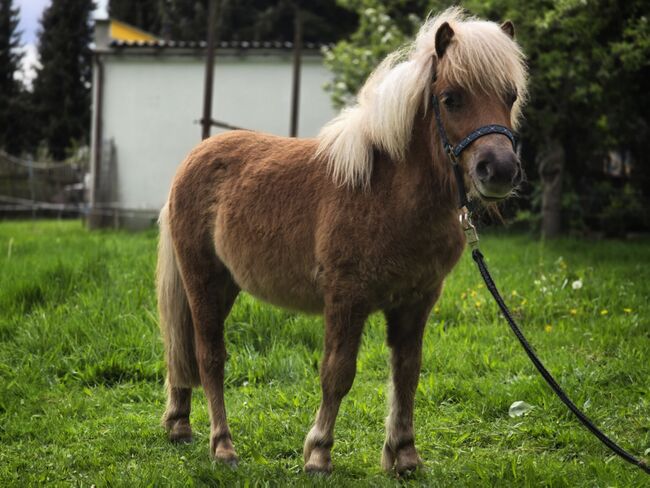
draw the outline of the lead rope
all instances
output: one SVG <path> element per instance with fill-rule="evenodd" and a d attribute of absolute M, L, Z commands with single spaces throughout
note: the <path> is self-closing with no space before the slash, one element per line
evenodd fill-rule
<path fill-rule="evenodd" d="M 644 460 L 637 458 L 619 446 L 599 429 L 571 400 L 539 359 L 511 314 L 490 274 L 483 255 L 478 248 L 478 237 L 476 231 L 469 218 L 469 213 L 462 213 L 461 219 L 468 227 L 464 228 L 466 234 L 476 239 L 467 241 L 472 249 L 472 256 L 487 287 L 495 300 L 507 322 L 531 361 L 547 383 L 564 404 L 569 408 L 585 427 L 591 431 L 598 439 L 615 453 L 626 461 L 639 467 L 646 473 L 650 475 L 650 468 Z"/>
<path fill-rule="evenodd" d="M 650 475 L 650 468 L 644 460 L 637 458 L 623 449 L 601 431 L 569 398 L 540 360 L 512 316 L 489 272 L 483 256 L 478 247 L 479 239 L 476 229 L 472 222 L 469 209 L 470 205 L 464 183 L 464 175 L 459 162 L 460 154 L 475 140 L 486 135 L 496 133 L 507 137 L 515 147 L 515 138 L 509 128 L 499 125 L 487 125 L 474 130 L 466 137 L 454 146 L 449 142 L 442 119 L 438 97 L 432 94 L 432 104 L 439 136 L 452 166 L 458 190 L 460 214 L 460 223 L 466 237 L 467 242 L 472 251 L 472 256 L 487 287 L 492 295 L 513 332 L 536 368 L 553 391 L 567 407 L 571 410 L 581 423 L 591 431 L 598 439 L 615 453 L 626 461 L 639 467 L 646 473 Z"/>
<path fill-rule="evenodd" d="M 583 425 L 593 433 L 598 439 L 615 453 L 626 461 L 639 467 L 646 473 L 650 475 L 650 468 L 644 460 L 637 458 L 619 446 L 599 429 L 571 400 L 543 364 L 536 354 L 512 316 L 489 272 L 483 256 L 478 247 L 479 238 L 476 229 L 472 223 L 468 208 L 464 205 L 461 209 L 460 221 L 466 236 L 467 243 L 471 249 L 473 259 L 476 263 L 480 273 L 485 283 L 510 327 L 533 364 L 553 391 L 560 399 L 573 413 Z"/>

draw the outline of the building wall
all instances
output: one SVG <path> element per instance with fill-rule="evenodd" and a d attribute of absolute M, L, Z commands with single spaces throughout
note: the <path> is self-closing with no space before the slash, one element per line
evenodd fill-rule
<path fill-rule="evenodd" d="M 200 142 L 204 68 L 203 61 L 200 57 L 125 54 L 103 56 L 104 68 L 102 133 L 104 141 L 112 140 L 114 144 L 114 187 L 112 192 L 117 203 L 121 208 L 157 211 L 162 207 L 176 169 L 190 150 Z M 292 66 L 290 53 L 282 54 L 217 57 L 215 64 L 213 104 L 213 118 L 240 127 L 281 135 L 289 135 Z M 320 56 L 305 56 L 303 60 L 300 104 L 299 137 L 314 137 L 322 125 L 336 114 L 323 87 L 330 75 L 324 67 Z M 213 127 L 213 134 L 223 131 Z"/>

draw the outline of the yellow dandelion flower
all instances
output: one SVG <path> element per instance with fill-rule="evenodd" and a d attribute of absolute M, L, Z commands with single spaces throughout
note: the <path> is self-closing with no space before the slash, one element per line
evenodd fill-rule
<path fill-rule="evenodd" d="M 434 313 L 438 313 L 440 311 L 440 307 L 436 306 L 434 309 Z"/>
<path fill-rule="evenodd" d="M 473 298 L 477 296 L 477 292 L 474 290 L 472 290 L 471 293 L 471 297 Z"/>
<path fill-rule="evenodd" d="M 527 304 L 527 299 L 524 298 L 521 302 L 521 304 L 522 306 Z"/>
<path fill-rule="evenodd" d="M 569 312 L 572 315 L 577 315 L 577 309 L 573 308 L 574 309 L 570 309 Z"/>
<path fill-rule="evenodd" d="M 545 325 L 544 329 L 546 333 L 550 333 L 551 332 L 553 327 L 551 326 L 553 325 L 548 324 L 546 325 Z"/>
<path fill-rule="evenodd" d="M 475 304 L 477 308 L 480 308 L 482 306 L 482 302 L 478 301 L 476 301 Z"/>
<path fill-rule="evenodd" d="M 515 290 L 514 289 L 511 293 L 511 296 L 516 297 L 514 296 L 518 296 L 518 292 Z"/>
<path fill-rule="evenodd" d="M 608 314 L 608 310 L 607 309 L 603 309 L 599 312 L 601 313 L 599 314 L 603 316 Z"/>
<path fill-rule="evenodd" d="M 630 308 L 624 308 L 623 311 L 628 314 L 631 313 L 632 313 L 632 309 Z"/>

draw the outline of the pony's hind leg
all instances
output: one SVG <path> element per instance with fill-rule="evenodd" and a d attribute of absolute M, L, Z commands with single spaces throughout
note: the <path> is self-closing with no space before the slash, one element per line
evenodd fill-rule
<path fill-rule="evenodd" d="M 189 419 L 191 407 L 192 387 L 175 387 L 168 383 L 167 388 L 167 405 L 163 421 L 166 428 L 169 434 L 169 439 L 173 442 L 191 442 L 192 438 L 192 432 Z"/>
<path fill-rule="evenodd" d="M 224 322 L 234 302 L 239 290 L 226 267 L 219 261 L 213 249 L 204 248 L 198 250 L 194 248 L 196 241 L 187 239 L 178 245 L 178 257 L 194 325 L 195 348 L 200 380 L 207 398 L 211 422 L 210 449 L 211 455 L 216 459 L 234 465 L 238 459 L 233 444 L 227 421 L 224 399 L 224 370 L 226 355 L 224 339 Z"/>
<path fill-rule="evenodd" d="M 321 379 L 322 399 L 315 423 L 306 437 L 304 448 L 305 472 L 331 473 L 332 467 L 330 451 L 334 441 L 334 427 L 341 401 L 351 388 L 356 371 L 356 359 L 364 323 L 368 314 L 365 310 L 354 307 L 337 305 L 333 306 L 326 305 L 325 312 L 325 342 L 320 375 Z"/>
<path fill-rule="evenodd" d="M 413 421 L 414 399 L 420 373 L 423 332 L 430 310 L 438 295 L 438 293 L 419 302 L 399 307 L 385 312 L 387 323 L 387 341 L 391 351 L 392 384 L 389 415 L 386 422 L 386 438 L 382 453 L 382 468 L 388 471 L 394 469 L 399 474 L 415 469 L 421 462 L 415 447 Z"/>

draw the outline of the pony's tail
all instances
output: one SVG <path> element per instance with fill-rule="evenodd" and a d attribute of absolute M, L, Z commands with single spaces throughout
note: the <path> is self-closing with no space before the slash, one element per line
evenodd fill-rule
<path fill-rule="evenodd" d="M 200 381 L 194 343 L 193 323 L 185 289 L 182 282 L 173 245 L 169 223 L 169 207 L 167 202 L 161 211 L 159 218 L 160 233 L 158 251 L 157 274 L 157 292 L 160 327 L 165 344 L 167 371 L 167 387 L 189 388 L 199 385 Z"/>

